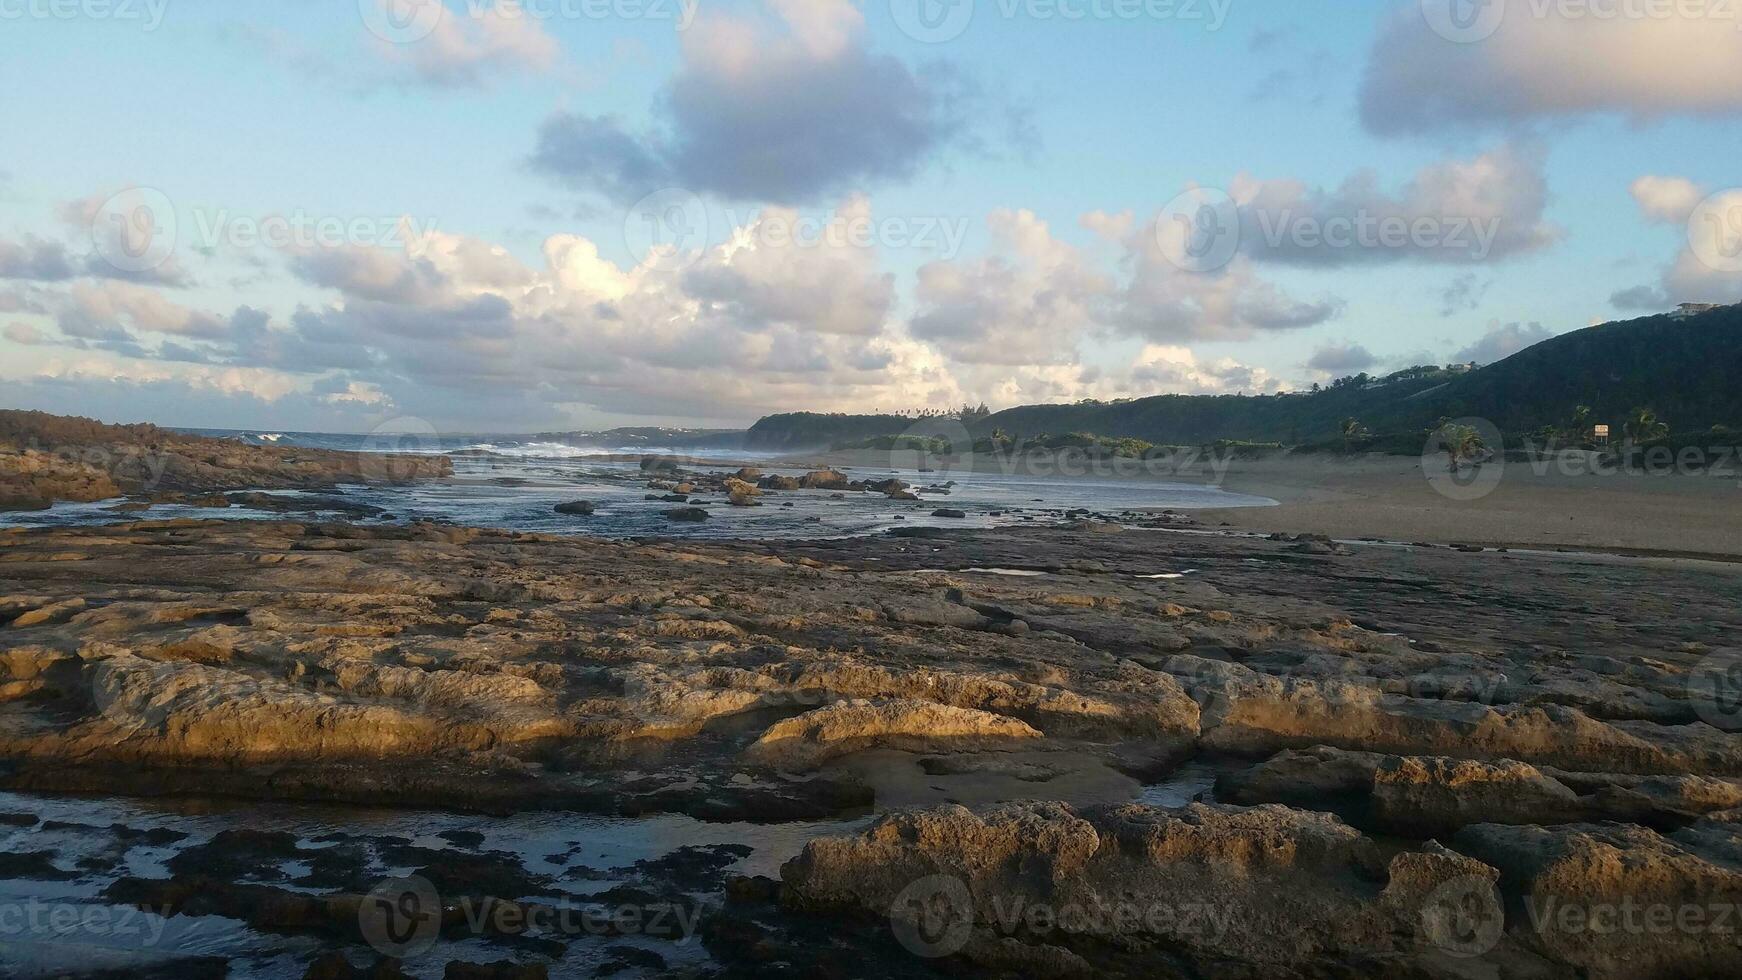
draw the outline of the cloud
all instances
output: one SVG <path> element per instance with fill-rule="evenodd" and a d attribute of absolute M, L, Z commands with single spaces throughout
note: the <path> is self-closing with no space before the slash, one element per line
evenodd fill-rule
<path fill-rule="evenodd" d="M 0 291 L 0 313 L 13 313 L 50 314 L 45 298 L 50 293 L 38 286 L 32 285 L 16 289 Z"/>
<path fill-rule="evenodd" d="M 940 261 L 929 263 L 919 270 L 915 293 L 918 310 L 908 326 L 914 338 L 933 343 L 955 360 L 979 364 L 1068 364 L 1078 359 L 1077 343 L 1096 318 L 1092 308 L 1112 290 L 1112 280 L 1088 268 L 1077 251 L 1054 239 L 1047 224 L 1028 211 L 1001 210 L 990 216 L 989 225 L 997 242 L 1015 252 L 1012 261 L 994 255 L 975 262 Z"/>
<path fill-rule="evenodd" d="M 1698 303 L 1704 302 L 1728 304 L 1742 302 L 1742 270 L 1733 265 L 1715 266 L 1690 249 L 1683 249 L 1663 274 L 1663 290 L 1673 303 L 1691 302 Z M 1732 213 L 1742 213 L 1742 191 L 1730 207 L 1737 210 Z"/>
<path fill-rule="evenodd" d="M 303 382 L 266 373 L 196 370 L 170 365 L 148 365 L 146 370 L 120 362 L 87 359 L 76 362 L 53 362 L 45 373 L 6 382 L 8 407 L 35 409 L 57 414 L 93 417 L 115 422 L 155 421 L 161 424 L 245 428 L 269 431 L 365 431 L 398 413 L 390 402 L 365 406 L 314 393 Z"/>
<path fill-rule="evenodd" d="M 442 298 L 445 281 L 433 264 L 413 258 L 403 253 L 362 246 L 313 247 L 296 251 L 290 259 L 290 270 L 299 278 L 312 285 L 336 290 L 349 297 L 391 304 L 419 304 Z"/>
<path fill-rule="evenodd" d="M 133 283 L 181 288 L 193 285 L 192 277 L 171 251 L 161 262 L 146 268 L 123 268 L 109 261 L 105 256 L 138 255 L 144 247 L 153 247 L 164 239 L 153 237 L 139 238 L 139 227 L 122 227 L 113 209 L 117 200 L 129 201 L 121 196 L 136 191 L 140 202 L 152 201 L 148 189 L 125 187 L 115 192 L 102 192 L 62 203 L 57 210 L 60 218 L 80 238 L 88 237 L 94 250 L 79 261 L 78 275 Z M 159 215 L 147 202 L 143 208 L 147 236 L 167 235 L 164 222 L 173 220 L 174 216 Z"/>
<path fill-rule="evenodd" d="M 198 338 L 218 338 L 226 334 L 226 324 L 219 318 L 175 303 L 153 289 L 126 282 L 79 283 L 73 286 L 58 313 L 58 325 L 66 336 L 94 339 L 125 337 L 127 328 L 156 333 Z"/>
<path fill-rule="evenodd" d="M 849 235 L 788 233 L 799 213 L 774 207 L 673 267 L 669 254 L 621 267 L 585 237 L 565 233 L 546 239 L 540 261 L 525 264 L 501 246 L 466 236 L 434 233 L 381 247 L 306 248 L 287 260 L 298 280 L 321 290 L 284 315 L 245 305 L 226 316 L 191 308 L 139 283 L 76 280 L 62 291 L 39 290 L 60 325 L 59 344 L 83 353 L 33 382 L 39 392 L 124 387 L 146 405 L 166 404 L 172 392 L 191 392 L 189 404 L 211 405 L 254 382 L 290 416 L 327 418 L 327 427 L 354 429 L 388 410 L 448 427 L 547 428 L 577 417 L 634 416 L 680 423 L 739 423 L 796 405 L 844 411 L 1124 397 L 1170 392 L 1269 391 L 1281 386 L 1265 369 L 1232 358 L 1200 358 L 1183 343 L 1193 339 L 1235 340 L 1320 323 L 1341 308 L 1335 299 L 1302 303 L 1259 277 L 1247 257 L 1213 275 L 1185 272 L 1166 259 L 1154 225 L 1128 215 L 1088 214 L 1081 221 L 1114 246 L 1085 250 L 1063 242 L 1032 212 L 1000 210 L 987 218 L 995 248 L 983 258 L 930 262 L 918 276 L 912 317 L 900 318 L 895 282 L 875 248 Z M 1106 336 L 1139 338 L 1143 352 L 1126 366 L 1084 362 L 1083 346 Z M 830 212 L 842 224 L 875 224 L 870 201 L 855 195 Z M 256 402 L 232 401 L 239 418 L 262 413 Z M 351 422 L 334 426 L 332 413 L 350 413 Z"/>
<path fill-rule="evenodd" d="M 9 323 L 5 328 L 3 335 L 5 339 L 14 343 L 27 346 L 41 345 L 48 342 L 48 338 L 35 328 L 22 322 Z"/>
<path fill-rule="evenodd" d="M 1542 16 L 1533 3 L 1489 4 L 1486 9 L 1499 17 L 1493 34 L 1464 44 L 1437 33 L 1432 22 L 1437 15 L 1443 27 L 1451 0 L 1430 0 L 1426 9 L 1415 3 L 1402 4 L 1382 22 L 1371 48 L 1359 95 L 1362 120 L 1368 129 L 1378 134 L 1433 133 L 1448 125 L 1506 126 L 1546 119 L 1614 115 L 1641 123 L 1677 116 L 1727 117 L 1742 114 L 1742 45 L 1738 44 L 1735 17 L 1700 16 L 1687 5 L 1660 4 L 1662 16 L 1597 16 L 1599 4 L 1583 8 L 1590 15 L 1570 17 L 1552 10 Z M 1713 14 L 1729 4 L 1703 4 L 1693 8 Z"/>
<path fill-rule="evenodd" d="M 895 298 L 894 277 L 878 270 L 873 249 L 858 247 L 830 247 L 824 241 L 846 241 L 845 228 L 870 220 L 870 202 L 861 196 L 848 202 L 832 216 L 815 243 L 791 249 L 765 246 L 797 222 L 799 214 L 786 208 L 764 211 L 719 262 L 704 263 L 686 272 L 682 282 L 685 292 L 714 313 L 737 323 L 759 323 L 809 329 L 822 333 L 867 336 L 881 332 Z"/>
<path fill-rule="evenodd" d="M 614 200 L 630 202 L 657 189 L 683 183 L 656 136 L 632 134 L 618 116 L 588 116 L 560 111 L 541 123 L 536 147 L 529 161 L 533 169 L 558 178 L 571 187 L 596 192 Z"/>
<path fill-rule="evenodd" d="M 1006 365 L 955 365 L 949 375 L 954 382 L 930 404 L 956 406 L 965 401 L 985 401 L 995 406 L 1074 402 L 1085 399 L 1109 400 L 1138 398 L 1169 394 L 1202 394 L 1265 393 L 1283 390 L 1284 384 L 1264 369 L 1226 357 L 1205 361 L 1184 345 L 1146 344 L 1127 365 L 1105 368 L 1097 365 L 1075 364 Z"/>
<path fill-rule="evenodd" d="M 296 378 L 282 373 L 262 369 L 238 367 L 171 367 L 139 361 L 119 361 L 97 358 L 87 358 L 69 362 L 54 359 L 37 372 L 37 378 L 67 381 L 100 381 L 142 383 L 175 382 L 191 388 L 202 388 L 231 395 L 248 394 L 266 401 L 274 401 L 298 390 L 302 386 Z"/>
<path fill-rule="evenodd" d="M 0 241 L 0 279 L 11 279 L 41 282 L 55 282 L 67 280 L 78 274 L 61 244 L 42 240 L 31 236 L 25 236 L 21 242 Z"/>
<path fill-rule="evenodd" d="M 1146 345 L 1136 358 L 1129 374 L 1128 386 L 1134 396 L 1141 397 L 1159 394 L 1224 394 L 1238 392 L 1264 393 L 1281 390 L 1284 384 L 1264 369 L 1226 358 L 1203 362 L 1189 349 L 1180 345 Z"/>
<path fill-rule="evenodd" d="M 426 36 L 400 44 L 389 38 L 376 38 L 376 48 L 381 57 L 405 78 L 428 86 L 450 88 L 475 87 L 499 77 L 522 71 L 536 73 L 550 70 L 560 58 L 560 45 L 544 28 L 542 19 L 518 2 L 494 2 L 487 5 L 471 0 L 452 7 L 441 0 L 409 0 L 412 15 L 408 22 L 416 24 L 426 16 L 433 20 L 434 27 Z M 379 18 L 406 22 L 407 0 L 364 0 L 374 5 Z"/>
<path fill-rule="evenodd" d="M 1121 287 L 1107 299 L 1103 316 L 1107 323 L 1120 332 L 1159 342 L 1190 340 L 1247 340 L 1264 333 L 1300 330 L 1326 322 L 1341 314 L 1345 302 L 1334 296 L 1310 301 L 1296 299 L 1261 277 L 1252 258 L 1238 254 L 1223 267 L 1208 271 L 1189 271 L 1188 230 L 1162 215 L 1140 225 L 1129 215 L 1094 214 L 1085 216 L 1084 225 L 1121 245 L 1126 253 L 1120 263 L 1130 273 Z"/>
<path fill-rule="evenodd" d="M 1028 211 L 1000 210 L 988 218 L 998 253 L 978 260 L 942 260 L 921 267 L 915 291 L 916 310 L 908 329 L 916 339 L 932 343 L 952 358 L 966 363 L 1067 365 L 1077 361 L 1079 342 L 1093 335 L 1118 334 L 1167 345 L 1187 340 L 1246 340 L 1263 333 L 1301 329 L 1324 322 L 1341 312 L 1343 302 L 1332 297 L 1313 302 L 1296 300 L 1257 276 L 1251 261 L 1240 256 L 1226 267 L 1206 273 L 1187 271 L 1169 224 L 1139 223 L 1131 213 L 1094 212 L 1080 217 L 1080 224 L 1120 250 L 1117 275 L 1101 269 L 1083 253 L 1055 238 L 1047 224 Z"/>
<path fill-rule="evenodd" d="M 1618 309 L 1633 311 L 1653 310 L 1662 311 L 1671 305 L 1671 299 L 1662 290 L 1655 287 L 1642 285 L 1617 291 L 1611 294 L 1610 303 Z"/>
<path fill-rule="evenodd" d="M 1611 303 L 1622 309 L 1662 309 L 1680 302 L 1734 303 L 1742 300 L 1742 263 L 1735 255 L 1742 233 L 1742 189 L 1713 193 L 1684 177 L 1646 176 L 1635 181 L 1629 189 L 1647 221 L 1684 227 L 1683 247 L 1661 274 L 1658 286 L 1642 285 L 1613 293 Z"/>
<path fill-rule="evenodd" d="M 1554 332 L 1535 322 L 1526 325 L 1515 322 L 1502 325 L 1497 321 L 1491 321 L 1487 332 L 1475 342 L 1463 348 L 1454 355 L 1454 362 L 1474 362 L 1484 365 L 1501 361 L 1527 348 L 1555 336 Z"/>
<path fill-rule="evenodd" d="M 163 392 L 172 383 L 206 385 L 260 371 L 297 382 L 296 394 L 326 409 L 373 413 L 381 404 L 451 422 L 458 412 L 474 428 L 494 418 L 525 426 L 583 411 L 737 423 L 791 405 L 860 411 L 957 404 L 964 400 L 1027 401 L 1194 391 L 1258 390 L 1278 384 L 1259 368 L 1230 359 L 1203 362 L 1178 344 L 1149 343 L 1134 364 L 1116 371 L 1077 363 L 1077 343 L 1091 333 L 1120 329 L 1121 284 L 1028 212 L 1000 211 L 988 219 L 1003 256 L 928 265 L 912 323 L 896 321 L 894 281 L 874 250 L 843 236 L 802 237 L 770 231 L 797 216 L 777 207 L 695 255 L 685 269 L 665 269 L 657 257 L 627 269 L 610 261 L 585 237 L 558 234 L 546 241 L 542 266 L 525 266 L 500 247 L 462 236 L 433 234 L 397 247 L 312 250 L 291 259 L 300 279 L 334 292 L 331 302 L 304 305 L 282 321 L 245 306 L 226 318 L 190 310 L 134 284 L 80 285 L 63 299 L 63 331 L 74 346 L 124 355 L 147 366 L 119 373 L 119 382 Z M 854 196 L 833 212 L 840 222 L 867 222 L 873 217 L 868 200 Z M 89 387 L 105 376 L 88 365 L 55 375 Z M 1193 331 L 1223 337 L 1226 330 L 1205 322 Z M 1265 310 L 1267 304 L 1229 295 L 1246 309 Z M 1187 295 L 1198 277 L 1175 270 Z M 1149 237 L 1125 222 L 1133 243 Z"/>
<path fill-rule="evenodd" d="M 1260 261 L 1310 267 L 1331 267 L 1404 261 L 1459 264 L 1488 262 L 1537 251 L 1559 240 L 1563 232 L 1543 221 L 1549 193 L 1540 152 L 1505 146 L 1470 159 L 1442 161 L 1425 167 L 1394 193 L 1384 190 L 1374 172 L 1356 173 L 1334 189 L 1310 188 L 1298 181 L 1237 178 L 1228 191 L 1240 208 L 1242 251 Z"/>
<path fill-rule="evenodd" d="M 544 268 L 528 268 L 500 247 L 460 236 L 432 234 L 398 249 L 313 249 L 292 261 L 299 277 L 339 293 L 330 305 L 300 308 L 284 325 L 271 325 L 255 311 L 232 318 L 227 356 L 238 362 L 303 373 L 346 368 L 354 381 L 373 384 L 404 407 L 432 400 L 432 391 L 448 391 L 447 404 L 492 401 L 507 413 L 553 412 L 552 405 L 589 406 L 604 411 L 740 419 L 784 403 L 854 403 L 911 385 L 903 370 L 931 373 L 927 353 L 888 331 L 894 278 L 882 270 L 876 251 L 839 236 L 796 237 L 770 226 L 792 226 L 796 213 L 770 208 L 722 242 L 697 254 L 689 267 L 667 271 L 655 260 L 625 270 L 601 256 L 595 243 L 575 235 L 555 235 L 544 244 Z M 837 222 L 869 220 L 870 203 L 854 197 L 835 210 Z"/>
<path fill-rule="evenodd" d="M 377 384 L 354 380 L 341 375 L 319 380 L 310 389 L 326 405 L 354 405 L 372 407 L 387 407 L 392 405 L 392 400 Z"/>
<path fill-rule="evenodd" d="M 1306 364 L 1309 369 L 1330 376 L 1344 376 L 1367 370 L 1379 363 L 1379 359 L 1363 346 L 1352 342 L 1325 344 L 1317 348 Z"/>
<path fill-rule="evenodd" d="M 1480 305 L 1481 301 L 1492 281 L 1480 282 L 1476 273 L 1462 273 L 1453 279 L 1441 293 L 1441 317 L 1450 317 L 1462 312 L 1476 309 Z"/>
<path fill-rule="evenodd" d="M 731 198 L 803 203 L 862 189 L 871 182 L 908 178 L 945 148 L 968 140 L 967 105 L 975 96 L 962 78 L 941 67 L 920 72 L 868 48 L 862 14 L 847 0 L 769 0 L 784 30 L 730 15 L 703 16 L 683 37 L 683 65 L 655 103 L 656 124 L 649 132 L 633 132 L 619 118 L 562 112 L 542 124 L 530 163 L 533 169 L 572 187 L 630 201 L 668 185 Z"/>
<path fill-rule="evenodd" d="M 1629 188 L 1645 219 L 1653 222 L 1679 224 L 1686 222 L 1706 195 L 1693 181 L 1680 177 L 1647 176 L 1638 177 Z"/>

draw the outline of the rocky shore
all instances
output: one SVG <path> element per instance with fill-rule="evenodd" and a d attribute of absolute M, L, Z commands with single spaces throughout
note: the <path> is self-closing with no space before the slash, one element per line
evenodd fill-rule
<path fill-rule="evenodd" d="M 443 912 L 440 971 L 408 958 L 405 976 L 1116 976 L 1693 977 L 1742 971 L 1742 761 L 1736 661 L 1722 645 L 1742 624 L 1742 568 L 1663 560 L 1576 559 L 1438 547 L 1303 549 L 1298 542 L 1079 523 L 775 544 L 592 540 L 451 528 L 164 520 L 97 528 L 0 532 L 0 788 L 15 802 L 83 794 L 285 807 L 472 814 L 484 829 L 537 812 L 751 827 L 812 826 L 779 855 L 687 848 L 627 870 L 600 903 L 692 907 L 701 951 L 654 935 L 550 939 Z M 402 975 L 367 926 L 367 896 L 392 869 L 412 869 L 444 898 L 467 896 L 528 916 L 569 896 L 576 866 L 527 859 L 463 836 L 447 842 L 342 829 L 322 844 L 249 830 L 151 845 L 176 852 L 160 866 L 68 867 L 42 814 L 23 813 L 0 881 L 95 881 L 108 905 L 145 908 L 170 923 L 218 913 L 290 943 L 284 961 L 310 977 Z M 141 828 L 116 823 L 112 854 L 134 854 Z"/>
<path fill-rule="evenodd" d="M 452 475 L 452 460 L 437 455 L 363 454 L 305 448 L 249 445 L 236 441 L 185 435 L 146 424 L 122 426 L 32 412 L 0 410 L 0 511 L 42 510 L 58 501 L 91 502 L 131 495 L 137 504 L 194 502 L 201 506 L 226 507 L 230 504 L 215 495 L 227 491 L 329 488 L 342 483 L 391 484 Z"/>

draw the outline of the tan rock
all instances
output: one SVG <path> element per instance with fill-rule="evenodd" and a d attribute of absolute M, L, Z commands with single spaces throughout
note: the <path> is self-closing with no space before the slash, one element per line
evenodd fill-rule
<path fill-rule="evenodd" d="M 981 746 L 1005 741 L 1040 738 L 1042 734 L 1020 720 L 986 712 L 906 699 L 883 700 L 855 699 L 822 707 L 769 727 L 748 751 L 752 758 L 800 770 L 813 768 L 833 758 L 874 747 L 883 747 L 927 751 L 972 745 Z"/>

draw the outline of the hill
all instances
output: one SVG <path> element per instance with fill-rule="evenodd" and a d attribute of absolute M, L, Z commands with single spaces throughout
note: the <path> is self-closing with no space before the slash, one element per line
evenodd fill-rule
<path fill-rule="evenodd" d="M 747 449 L 773 451 L 798 451 L 828 448 L 835 445 L 862 441 L 881 436 L 902 434 L 915 426 L 917 419 L 896 415 L 858 415 L 800 412 L 767 416 L 757 421 L 746 433 L 744 445 Z"/>
<path fill-rule="evenodd" d="M 1592 421 L 1619 425 L 1634 408 L 1651 408 L 1676 431 L 1691 432 L 1742 421 L 1742 306 L 1732 306 L 1685 318 L 1663 315 L 1601 325 L 1558 336 L 1491 365 L 1459 374 L 1437 368 L 1416 368 L 1385 378 L 1345 378 L 1320 391 L 1266 396 L 1160 396 L 1122 402 L 1027 406 L 996 413 L 972 426 L 977 435 L 999 430 L 1022 438 L 1044 433 L 1087 432 L 1106 437 L 1137 438 L 1160 444 L 1202 444 L 1228 439 L 1308 445 L 1337 440 L 1343 419 L 1355 418 L 1377 435 L 1417 434 L 1445 417 L 1487 418 L 1512 438 L 1566 422 L 1577 405 L 1590 406 Z"/>

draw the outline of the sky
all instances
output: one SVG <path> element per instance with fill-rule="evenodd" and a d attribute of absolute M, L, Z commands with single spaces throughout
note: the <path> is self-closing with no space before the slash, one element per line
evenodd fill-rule
<path fill-rule="evenodd" d="M 779 411 L 888 411 L 1188 394 L 1265 394 L 1423 363 L 1492 362 L 1558 333 L 1698 302 L 1742 301 L 1742 9 L 1732 0 L 268 0 L 0 0 L 0 406 L 183 426 L 274 430 L 523 432 L 633 425 L 738 426 Z"/>

